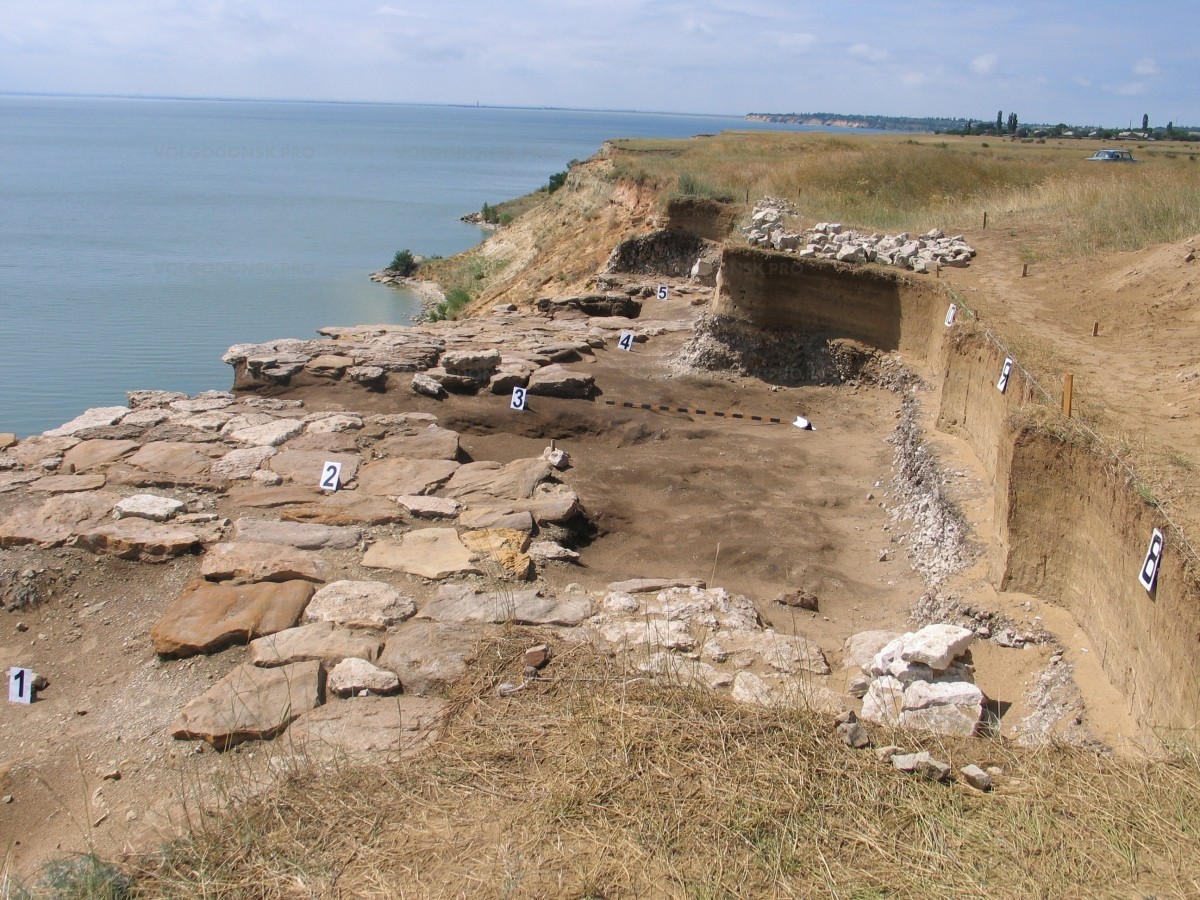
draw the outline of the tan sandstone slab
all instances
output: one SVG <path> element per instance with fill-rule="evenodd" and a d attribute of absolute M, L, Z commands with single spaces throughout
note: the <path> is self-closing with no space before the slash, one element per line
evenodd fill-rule
<path fill-rule="evenodd" d="M 172 736 L 181 739 L 202 739 L 222 751 L 247 740 L 270 739 L 284 731 L 292 721 L 322 703 L 323 679 L 320 662 L 310 661 L 273 668 L 261 668 L 248 663 L 237 667 L 206 692 L 185 706 L 172 727 Z"/>
<path fill-rule="evenodd" d="M 463 544 L 454 528 L 431 528 L 412 531 L 403 535 L 399 542 L 381 541 L 371 546 L 364 556 L 363 565 L 367 567 L 391 569 L 420 577 L 438 580 L 458 574 L 484 574 L 472 561 L 472 554 Z"/>
<path fill-rule="evenodd" d="M 34 544 L 49 547 L 64 543 L 76 533 L 107 521 L 120 496 L 114 492 L 97 491 L 81 494 L 67 494 L 51 497 L 36 507 L 27 506 L 18 509 L 0 525 L 0 547 L 5 548 Z"/>
<path fill-rule="evenodd" d="M 92 491 L 103 487 L 107 481 L 105 475 L 100 473 L 92 473 L 76 475 L 66 474 L 48 475 L 29 483 L 28 490 L 49 493 L 70 493 Z"/>
<path fill-rule="evenodd" d="M 310 583 L 303 581 L 246 585 L 220 585 L 197 579 L 188 584 L 151 631 L 151 638 L 156 652 L 163 656 L 180 657 L 213 652 L 231 645 L 292 628 L 298 621 L 314 590 Z"/>
<path fill-rule="evenodd" d="M 362 458 L 356 454 L 333 452 L 325 450 L 305 450 L 288 447 L 280 451 L 267 461 L 267 467 L 279 474 L 286 480 L 300 484 L 316 484 L 320 481 L 324 464 L 328 461 L 337 462 L 342 466 L 340 480 L 343 486 L 356 478 Z"/>
<path fill-rule="evenodd" d="M 377 659 L 384 643 L 380 631 L 343 628 L 328 622 L 316 622 L 286 629 L 251 641 L 249 647 L 250 661 L 256 665 L 268 667 L 308 660 L 318 660 L 329 668 L 348 658 L 357 658 L 370 661 Z"/>
<path fill-rule="evenodd" d="M 443 495 L 468 503 L 498 499 L 521 500 L 533 497 L 536 486 L 551 478 L 552 472 L 550 465 L 543 458 L 521 459 L 503 465 L 488 461 L 469 463 L 460 467 L 441 491 Z"/>
<path fill-rule="evenodd" d="M 425 605 L 418 614 L 419 619 L 429 619 L 447 623 L 476 623 L 573 626 L 578 625 L 593 615 L 595 610 L 590 599 L 585 596 L 572 596 L 561 599 L 545 595 L 539 590 L 479 592 L 467 585 L 449 584 L 440 588 L 436 598 Z"/>
<path fill-rule="evenodd" d="M 362 532 L 360 528 L 334 526 L 312 523 L 289 522 L 243 517 L 235 522 L 235 541 L 253 541 L 291 546 L 299 549 L 314 550 L 330 548 L 341 549 L 356 547 L 362 538 Z"/>
<path fill-rule="evenodd" d="M 150 473 L 186 479 L 206 474 L 212 466 L 215 456 L 219 456 L 225 449 L 208 444 L 193 442 L 167 441 L 157 441 L 146 444 L 126 460 L 129 465 Z"/>
<path fill-rule="evenodd" d="M 164 524 L 132 516 L 78 532 L 78 544 L 94 553 L 112 555 L 120 558 L 148 562 L 160 562 L 197 548 L 202 543 L 202 536 L 196 529 L 180 525 Z"/>
<path fill-rule="evenodd" d="M 366 628 L 384 629 L 410 618 L 416 611 L 415 602 L 387 583 L 375 581 L 340 580 L 325 585 L 316 591 L 304 614 L 308 622 L 326 622 L 341 625 Z"/>
<path fill-rule="evenodd" d="M 130 440 L 91 439 L 82 441 L 64 454 L 62 469 L 64 473 L 80 474 L 103 468 L 134 452 L 140 445 L 137 441 Z"/>
<path fill-rule="evenodd" d="M 441 693 L 463 675 L 479 641 L 487 632 L 486 626 L 417 620 L 404 623 L 388 640 L 376 665 L 394 672 L 399 676 L 404 694 L 427 696 Z"/>
<path fill-rule="evenodd" d="M 396 697 L 367 697 L 331 702 L 301 716 L 292 726 L 289 737 L 293 744 L 309 755 L 325 751 L 335 755 L 376 758 L 392 756 L 408 757 L 420 752 L 437 738 L 444 716 L 445 704 L 442 700 L 404 695 Z"/>
<path fill-rule="evenodd" d="M 381 525 L 403 521 L 404 515 L 396 504 L 383 497 L 371 495 L 361 490 L 344 490 L 314 498 L 308 503 L 292 505 L 281 513 L 282 518 L 295 521 L 316 523 L 330 526 Z"/>
<path fill-rule="evenodd" d="M 454 460 L 458 457 L 460 446 L 458 433 L 435 425 L 431 425 L 423 429 L 409 429 L 404 433 L 391 435 L 378 442 L 375 447 L 376 453 L 386 457 L 399 457 L 409 459 L 431 459 Z"/>
<path fill-rule="evenodd" d="M 377 496 L 421 495 L 429 493 L 449 480 L 461 466 L 456 461 L 436 459 L 383 459 L 362 466 L 358 480 L 361 489 Z"/>
<path fill-rule="evenodd" d="M 267 581 L 278 582 L 300 579 L 319 582 L 325 580 L 327 565 L 316 553 L 277 544 L 245 541 L 219 543 L 209 549 L 201 564 L 201 574 L 207 579 L 217 581 L 254 582 Z"/>

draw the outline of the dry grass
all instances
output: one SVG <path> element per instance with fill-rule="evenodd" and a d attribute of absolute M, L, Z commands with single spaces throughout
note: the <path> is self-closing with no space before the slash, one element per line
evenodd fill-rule
<path fill-rule="evenodd" d="M 1084 158 L 1097 144 L 1086 142 L 1020 143 L 949 136 L 907 138 L 885 135 L 726 132 L 718 136 L 675 141 L 617 141 L 616 175 L 671 190 L 681 183 L 705 185 L 707 193 L 728 196 L 747 204 L 764 195 L 794 200 L 805 219 L 836 221 L 864 229 L 923 231 L 935 227 L 951 232 L 979 228 L 986 210 L 991 227 L 1020 227 L 1047 235 L 1030 248 L 1033 259 L 1052 254 L 1073 256 L 1119 249 L 1132 249 L 1200 233 L 1200 165 L 1184 145 L 1136 151 L 1143 162 L 1135 166 L 1085 163 Z"/>
<path fill-rule="evenodd" d="M 1200 767 L 1194 757 L 1139 764 L 1061 748 L 1022 750 L 998 741 L 960 741 L 876 732 L 876 741 L 930 749 L 954 764 L 996 764 L 1012 775 L 989 795 L 903 776 L 868 752 L 847 749 L 817 713 L 749 708 L 696 690 L 627 681 L 609 661 L 582 649 L 562 654 L 536 688 L 502 700 L 491 690 L 498 678 L 509 677 L 531 634 L 515 631 L 481 650 L 479 670 L 456 693 L 446 735 L 429 756 L 396 766 L 340 767 L 334 773 L 292 777 L 276 791 L 208 822 L 136 878 L 135 895 L 145 897 L 968 897 L 1047 897 L 1146 894 L 1181 896 L 1200 894 Z"/>

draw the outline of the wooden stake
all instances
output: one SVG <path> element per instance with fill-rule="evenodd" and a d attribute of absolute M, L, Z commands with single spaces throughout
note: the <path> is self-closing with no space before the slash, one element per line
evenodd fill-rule
<path fill-rule="evenodd" d="M 983 229 L 986 230 L 987 226 L 987 221 L 988 215 L 986 211 L 984 211 L 983 216 Z"/>
<path fill-rule="evenodd" d="M 1022 277 L 1026 277 L 1028 272 L 1028 264 L 1024 262 L 1022 269 Z"/>
<path fill-rule="evenodd" d="M 1062 405 L 1063 411 L 1066 417 L 1070 418 L 1072 413 L 1073 377 L 1072 373 L 1066 373 L 1063 378 L 1063 392 Z"/>
<path fill-rule="evenodd" d="M 1094 322 L 1092 332 L 1092 336 L 1094 337 L 1098 336 L 1099 324 L 1098 322 Z"/>

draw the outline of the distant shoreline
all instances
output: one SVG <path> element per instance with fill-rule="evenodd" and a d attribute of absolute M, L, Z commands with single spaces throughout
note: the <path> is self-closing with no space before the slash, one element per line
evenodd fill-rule
<path fill-rule="evenodd" d="M 405 288 L 413 292 L 417 296 L 422 312 L 427 312 L 445 300 L 445 293 L 435 282 L 397 274 L 394 270 L 386 269 L 370 273 L 370 280 L 388 286 Z"/>

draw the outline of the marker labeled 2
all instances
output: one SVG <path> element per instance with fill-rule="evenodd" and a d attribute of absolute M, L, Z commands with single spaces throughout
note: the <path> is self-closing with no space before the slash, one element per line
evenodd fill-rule
<path fill-rule="evenodd" d="M 327 491 L 337 491 L 340 486 L 340 479 L 342 468 L 342 463 L 335 461 L 327 461 L 323 464 L 321 477 L 319 483 L 320 488 Z"/>

